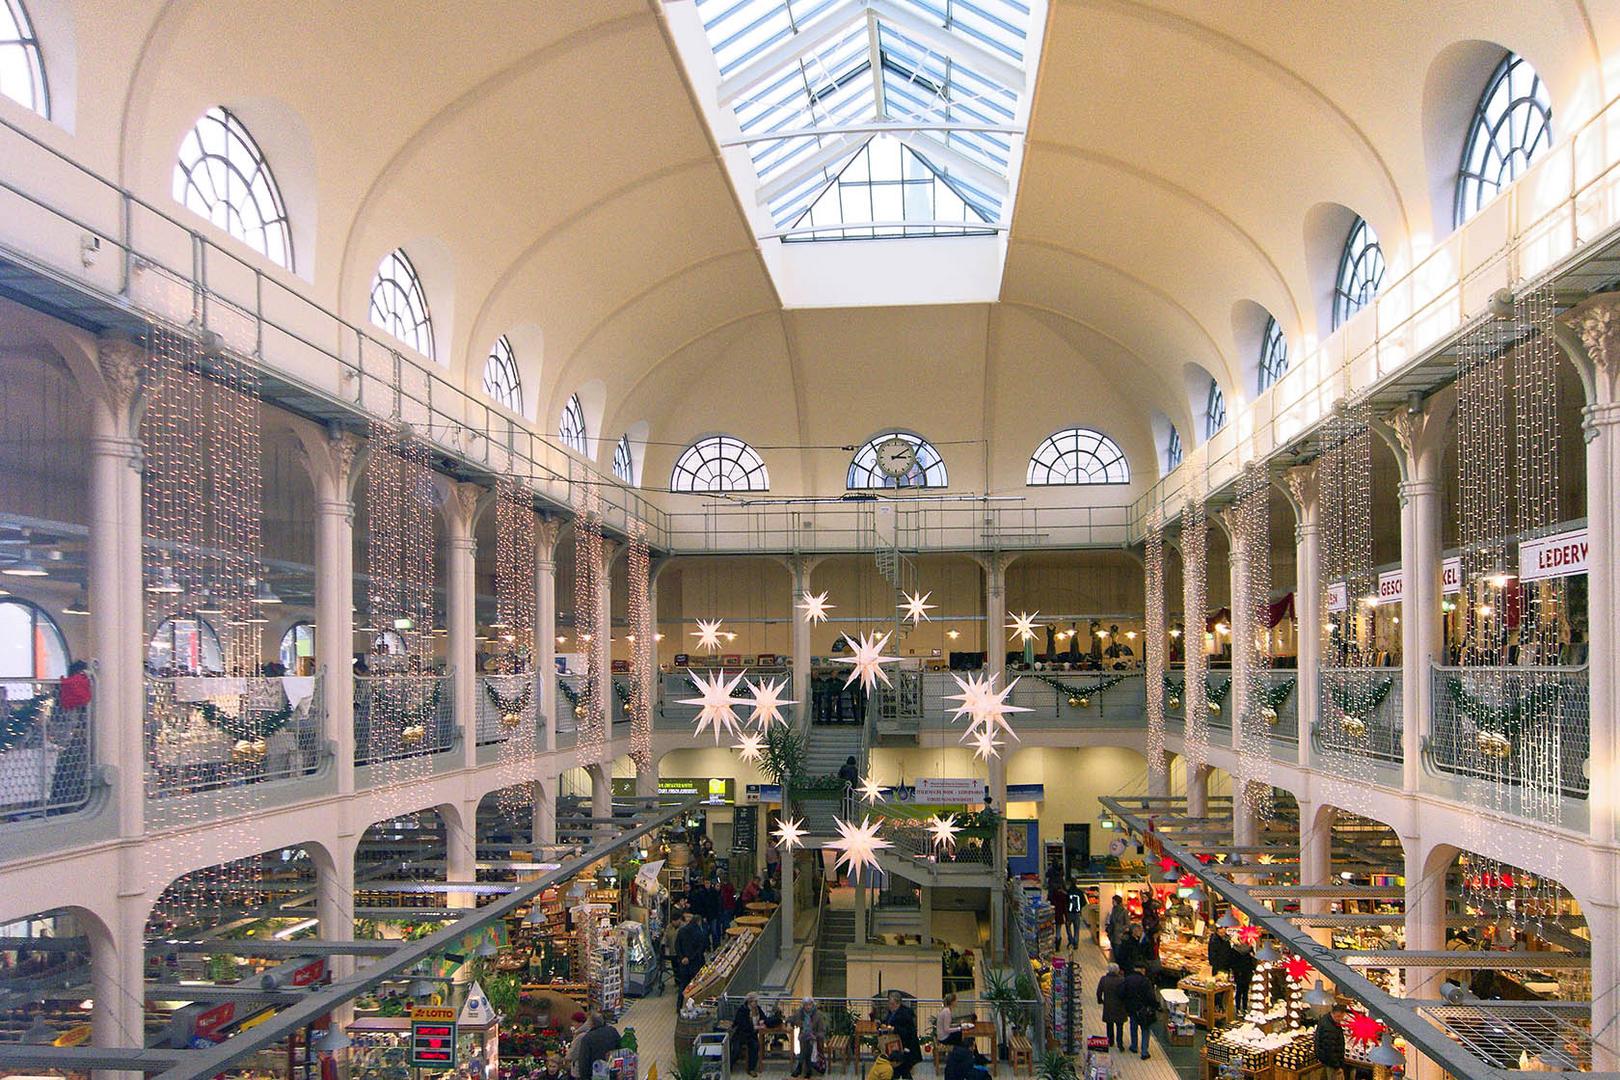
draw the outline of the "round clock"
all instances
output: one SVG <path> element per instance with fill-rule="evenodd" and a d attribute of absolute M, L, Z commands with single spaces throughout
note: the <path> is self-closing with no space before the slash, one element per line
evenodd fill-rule
<path fill-rule="evenodd" d="M 876 447 L 877 466 L 887 476 L 897 479 L 904 477 L 912 471 L 917 462 L 917 447 L 905 439 L 891 436 Z"/>

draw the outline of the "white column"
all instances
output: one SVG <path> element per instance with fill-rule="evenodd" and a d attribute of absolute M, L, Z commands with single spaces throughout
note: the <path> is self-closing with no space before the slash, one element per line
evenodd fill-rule
<path fill-rule="evenodd" d="M 795 707 L 799 731 L 807 731 L 812 714 L 811 687 L 812 623 L 798 610 L 798 605 L 811 591 L 811 575 L 814 563 L 807 556 L 793 556 L 786 561 L 792 578 L 792 602 L 790 606 L 791 645 L 793 677 L 792 698 L 798 703 Z"/>
<path fill-rule="evenodd" d="M 1446 874 L 1451 861 L 1451 848 L 1444 849 L 1443 857 L 1434 859 L 1434 849 L 1425 847 L 1419 836 L 1401 836 L 1405 855 L 1405 925 L 1404 948 L 1411 950 L 1438 951 L 1445 949 L 1446 895 Z M 1418 967 L 1405 970 L 1405 997 L 1419 999 L 1438 999 L 1444 969 Z M 1446 1074 L 1437 1064 L 1420 1055 L 1415 1055 L 1414 1080 L 1441 1080 Z"/>
<path fill-rule="evenodd" d="M 1240 764 L 1232 778 L 1233 820 L 1233 841 L 1235 845 L 1246 846 L 1255 844 L 1258 832 L 1258 821 L 1250 809 L 1251 801 L 1245 794 L 1248 783 L 1243 766 L 1243 728 L 1245 705 L 1248 700 L 1254 675 L 1251 651 L 1243 645 L 1250 640 L 1253 630 L 1246 589 L 1248 561 L 1251 555 L 1245 536 L 1237 527 L 1236 510 L 1232 508 L 1221 513 L 1229 541 L 1229 636 L 1232 660 L 1232 683 L 1225 706 L 1230 727 L 1230 743 Z"/>
<path fill-rule="evenodd" d="M 1184 758 L 1188 806 L 1187 811 L 1188 815 L 1194 817 L 1203 817 L 1208 815 L 1208 787 L 1210 771 L 1209 766 L 1197 766 Z"/>
<path fill-rule="evenodd" d="M 446 854 L 446 882 L 464 883 L 476 881 L 476 821 L 477 799 L 469 799 L 458 807 L 439 807 L 445 828 Z M 446 907 L 469 908 L 476 906 L 476 896 L 467 892 L 446 893 Z"/>
<path fill-rule="evenodd" d="M 1620 487 L 1615 481 L 1614 471 L 1620 467 L 1620 403 L 1610 401 L 1585 407 L 1582 426 L 1586 436 L 1588 571 L 1590 765 L 1588 807 L 1590 836 L 1594 842 L 1607 844 L 1615 841 L 1620 810 L 1620 757 L 1615 734 L 1615 656 L 1620 637 L 1620 604 L 1616 600 L 1616 582 L 1620 580 L 1620 558 L 1615 541 Z M 1620 984 L 1614 984 L 1610 999 L 1620 993 Z M 1596 991 L 1596 958 L 1594 954 L 1594 995 Z"/>
<path fill-rule="evenodd" d="M 470 768 L 477 765 L 476 695 L 478 691 L 476 627 L 476 544 L 474 526 L 480 490 L 475 485 L 449 483 L 444 507 L 447 539 L 446 566 L 446 604 L 447 660 L 452 676 L 453 713 L 462 737 L 463 764 Z"/>
<path fill-rule="evenodd" d="M 653 640 L 647 642 L 644 652 L 653 668 L 645 677 L 645 684 L 649 689 L 649 705 L 653 727 L 657 726 L 662 688 L 661 668 L 659 664 L 658 631 L 658 579 L 662 570 L 668 563 L 668 558 L 652 560 L 649 568 L 647 594 L 647 624 Z M 643 797 L 657 796 L 658 790 L 658 762 L 655 754 L 648 768 L 637 771 L 637 795 Z"/>
<path fill-rule="evenodd" d="M 1310 764 L 1311 734 L 1317 715 L 1321 622 L 1320 604 L 1321 588 L 1318 543 L 1317 467 L 1311 464 L 1288 470 L 1284 477 L 1290 500 L 1295 512 L 1296 576 L 1295 596 L 1297 668 L 1295 691 L 1298 737 L 1297 760 L 1302 769 Z"/>
<path fill-rule="evenodd" d="M 794 850 L 789 846 L 782 843 L 780 855 L 781 872 L 779 917 L 780 921 L 780 941 L 779 956 L 784 959 L 791 959 L 795 952 L 795 906 L 794 899 L 795 877 Z"/>
<path fill-rule="evenodd" d="M 145 1046 L 145 923 L 150 907 L 141 897 L 120 897 L 111 926 L 87 926 L 91 949 L 91 972 L 94 1007 L 91 1020 L 93 1045 L 101 1048 L 140 1047 Z M 138 1080 L 142 1073 L 110 1070 L 95 1070 L 96 1080 Z"/>
<path fill-rule="evenodd" d="M 591 786 L 591 814 L 593 818 L 606 819 L 613 816 L 610 765 L 600 763 L 589 766 L 587 770 Z M 606 831 L 611 827 L 601 824 L 593 824 L 592 831 Z"/>
<path fill-rule="evenodd" d="M 321 940 L 336 941 L 353 941 L 354 923 L 354 870 L 355 838 L 351 836 L 323 846 L 315 861 L 316 877 L 316 916 L 319 921 L 318 935 Z M 329 967 L 334 979 L 354 973 L 354 956 L 333 955 L 329 959 Z"/>
<path fill-rule="evenodd" d="M 612 569 L 617 555 L 624 545 L 604 538 L 602 546 L 600 585 L 598 592 L 598 634 L 591 646 L 596 653 L 597 700 L 601 702 L 604 741 L 612 740 L 612 719 L 616 698 L 614 692 L 611 665 L 612 618 Z"/>
<path fill-rule="evenodd" d="M 1318 886 L 1328 884 L 1331 874 L 1331 848 L 1332 826 L 1335 816 L 1333 808 L 1302 800 L 1299 804 L 1300 823 L 1299 866 L 1299 884 L 1303 886 Z M 1301 898 L 1301 911 L 1308 914 L 1324 913 L 1329 909 L 1329 902 L 1324 898 Z M 1322 944 L 1331 945 L 1331 930 L 1327 928 L 1313 928 L 1308 932 Z"/>
<path fill-rule="evenodd" d="M 556 574 L 555 550 L 561 523 L 556 519 L 541 516 L 535 523 L 536 558 L 535 583 L 535 667 L 538 689 L 535 697 L 543 720 L 544 749 L 553 751 L 556 747 L 558 692 L 555 661 L 557 628 Z M 553 819 L 552 834 L 554 840 L 555 824 Z"/>
<path fill-rule="evenodd" d="M 300 438 L 303 454 L 315 491 L 315 569 L 316 653 L 321 671 L 321 697 L 325 712 L 325 737 L 332 743 L 338 792 L 345 795 L 354 792 L 355 743 L 353 717 L 354 697 L 353 663 L 354 641 L 353 534 L 355 517 L 351 490 L 354 461 L 361 442 L 352 436 L 336 433 L 328 438 Z"/>
<path fill-rule="evenodd" d="M 1593 948 L 1591 956 L 1591 975 L 1592 989 L 1591 1024 L 1593 1032 L 1593 1072 L 1620 1072 L 1620 999 L 1620 952 L 1611 945 L 1606 948 Z M 1583 903 L 1581 907 L 1592 941 L 1613 943 L 1620 934 L 1620 907 L 1613 903 Z"/>
<path fill-rule="evenodd" d="M 982 559 L 985 575 L 985 623 L 986 675 L 1000 687 L 1006 686 L 1006 571 L 1011 559 L 999 553 L 992 553 Z M 989 759 L 988 766 L 990 794 L 995 801 L 995 809 L 1005 820 L 1007 783 L 1005 757 L 996 756 Z M 1004 872 L 1005 828 L 998 842 L 998 868 Z"/>
<path fill-rule="evenodd" d="M 556 805 L 554 789 L 538 779 L 531 782 L 532 814 L 532 842 L 536 844 L 556 844 Z"/>

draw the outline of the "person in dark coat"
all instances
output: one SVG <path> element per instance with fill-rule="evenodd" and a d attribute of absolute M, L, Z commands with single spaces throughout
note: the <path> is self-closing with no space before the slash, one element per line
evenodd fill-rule
<path fill-rule="evenodd" d="M 1141 965 L 1143 958 L 1138 955 L 1137 942 L 1131 931 L 1127 930 L 1118 938 L 1112 939 L 1111 957 L 1114 963 L 1118 964 L 1122 972 L 1127 972 Z"/>
<path fill-rule="evenodd" d="M 1231 948 L 1230 968 L 1233 981 L 1235 985 L 1235 1003 L 1239 1018 L 1248 1012 L 1251 985 L 1258 963 L 1250 946 L 1243 942 L 1239 942 Z"/>
<path fill-rule="evenodd" d="M 1318 1062 L 1329 1070 L 1329 1077 L 1341 1077 L 1350 1080 L 1352 1073 L 1346 1062 L 1346 1043 L 1344 1025 L 1347 1019 L 1347 1011 L 1342 1004 L 1336 1003 L 1329 1014 L 1318 1021 L 1314 1035 L 1314 1046 Z"/>
<path fill-rule="evenodd" d="M 1207 955 L 1213 974 L 1218 976 L 1231 971 L 1231 945 L 1223 932 L 1214 929 L 1209 938 Z"/>
<path fill-rule="evenodd" d="M 1147 1060 L 1150 1056 L 1150 1033 L 1158 1012 L 1158 993 L 1143 971 L 1133 969 L 1126 973 L 1121 989 L 1121 997 L 1128 1014 L 1130 1037 L 1130 1052 L 1137 1052 L 1140 1043 L 1140 1059 Z"/>
<path fill-rule="evenodd" d="M 900 991 L 890 990 L 887 995 L 888 1011 L 885 1022 L 898 1038 L 901 1044 L 901 1053 L 893 1063 L 897 1080 L 910 1080 L 912 1068 L 922 1060 L 922 1055 L 915 1011 L 905 1003 Z"/>
<path fill-rule="evenodd" d="M 853 786 L 859 783 L 860 779 L 858 767 L 855 756 L 849 756 L 846 761 L 839 769 L 837 775 L 839 779 L 845 782 L 846 786 Z"/>
<path fill-rule="evenodd" d="M 696 917 L 690 913 L 676 935 L 676 979 L 678 991 L 677 1001 L 701 968 L 707 947 L 707 936 Z"/>
<path fill-rule="evenodd" d="M 1054 910 L 1056 938 L 1057 947 L 1061 949 L 1065 934 L 1065 928 L 1069 915 L 1069 897 L 1060 877 L 1049 882 L 1049 901 Z"/>
<path fill-rule="evenodd" d="M 590 1027 L 581 1044 L 579 1062 L 582 1073 L 582 1080 L 588 1080 L 592 1076 L 595 1063 L 599 1061 L 606 1062 L 613 1051 L 619 1048 L 621 1041 L 621 1036 L 618 1030 L 606 1021 L 600 1013 L 593 1011 L 590 1015 L 589 1023 Z"/>
<path fill-rule="evenodd" d="M 746 1055 L 747 1072 L 750 1077 L 758 1077 L 760 1053 L 759 1029 L 766 1026 L 755 993 L 749 993 L 733 1018 L 731 1027 L 732 1041 L 732 1059 L 734 1064 L 738 1057 Z"/>
<path fill-rule="evenodd" d="M 943 1076 L 945 1080 L 975 1080 L 976 1055 L 971 1046 L 959 1043 L 952 1048 L 946 1059 Z"/>
<path fill-rule="evenodd" d="M 1097 988 L 1097 1001 L 1100 1005 L 1110 1048 L 1124 1049 L 1124 1034 L 1128 1013 L 1122 996 L 1124 977 L 1121 967 L 1117 964 L 1110 964 L 1108 970 L 1099 981 Z"/>

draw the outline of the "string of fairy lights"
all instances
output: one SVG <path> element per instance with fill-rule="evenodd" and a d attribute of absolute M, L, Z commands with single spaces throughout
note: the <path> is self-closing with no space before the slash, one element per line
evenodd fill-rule
<path fill-rule="evenodd" d="M 1181 549 L 1183 572 L 1183 610 L 1186 614 L 1184 661 L 1184 750 L 1186 773 L 1189 783 L 1198 770 L 1208 764 L 1210 736 L 1206 681 L 1209 657 L 1204 646 L 1204 614 L 1207 610 L 1208 583 L 1207 576 L 1208 526 L 1207 514 L 1201 492 L 1196 491 L 1188 498 L 1182 513 Z"/>
<path fill-rule="evenodd" d="M 1271 585 L 1270 535 L 1270 476 L 1264 464 L 1251 461 L 1238 480 L 1238 497 L 1231 513 L 1234 558 L 1240 558 L 1233 605 L 1233 670 L 1246 672 L 1246 683 L 1236 704 L 1237 758 L 1236 781 L 1248 811 L 1258 819 L 1269 819 L 1272 813 L 1271 756 L 1271 729 L 1277 714 L 1271 709 L 1268 676 L 1271 660 L 1269 613 Z"/>
<path fill-rule="evenodd" d="M 645 525 L 639 521 L 632 521 L 628 530 L 627 565 L 627 638 L 632 647 L 632 678 L 629 708 L 631 727 L 631 757 L 639 774 L 650 774 L 654 766 L 651 741 L 653 710 L 656 692 L 654 677 L 656 669 L 655 642 L 651 598 L 651 563 Z"/>
<path fill-rule="evenodd" d="M 600 494 L 593 485 L 576 485 L 572 498 L 575 512 L 574 625 L 576 638 L 585 646 L 585 677 L 579 691 L 577 750 L 581 765 L 601 763 L 606 751 L 608 719 L 611 702 L 603 701 L 600 692 L 604 649 L 600 647 L 598 638 L 607 632 L 601 608 L 604 544 L 603 540 Z"/>
<path fill-rule="evenodd" d="M 1145 542 L 1145 643 L 1145 676 L 1148 764 L 1151 790 L 1168 790 L 1168 765 L 1165 753 L 1165 703 L 1164 684 L 1167 635 L 1165 600 L 1165 557 L 1164 524 L 1161 512 L 1155 509 L 1151 516 Z"/>
<path fill-rule="evenodd" d="M 511 822 L 533 806 L 530 785 L 521 782 L 534 753 L 537 709 L 534 662 L 536 651 L 536 527 L 532 492 L 513 474 L 500 478 L 495 489 L 495 584 L 496 620 L 492 627 L 492 653 L 490 686 L 498 688 L 501 735 L 498 764 L 504 782 L 497 794 L 498 809 Z"/>

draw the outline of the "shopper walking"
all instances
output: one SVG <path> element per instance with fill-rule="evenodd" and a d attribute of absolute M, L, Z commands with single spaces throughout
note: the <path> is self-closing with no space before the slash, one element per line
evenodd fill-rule
<path fill-rule="evenodd" d="M 1057 946 L 1061 948 L 1065 937 L 1065 928 L 1070 918 L 1069 903 L 1069 896 L 1060 878 L 1051 880 L 1048 899 L 1054 911 L 1055 925 L 1055 937 Z"/>
<path fill-rule="evenodd" d="M 1123 896 L 1115 893 L 1105 926 L 1111 948 L 1117 949 L 1127 936 L 1130 923 L 1130 915 L 1125 906 Z"/>
<path fill-rule="evenodd" d="M 1099 981 L 1096 992 L 1110 1048 L 1123 1050 L 1125 1041 L 1124 1035 L 1126 1022 L 1129 1016 L 1123 996 L 1124 978 L 1121 967 L 1117 964 L 1110 964 L 1107 971 Z"/>
<path fill-rule="evenodd" d="M 1121 990 L 1121 996 L 1128 1013 L 1130 1037 L 1130 1052 L 1137 1052 L 1140 1044 L 1140 1057 L 1144 1060 L 1149 1059 L 1151 1030 L 1158 1013 L 1158 993 L 1143 971 L 1133 969 L 1127 972 Z"/>
<path fill-rule="evenodd" d="M 799 1053 L 791 1076 L 809 1078 L 816 1072 L 825 1072 L 824 1066 L 818 1067 L 827 1034 L 827 1023 L 825 1017 L 818 1009 L 813 997 L 805 997 L 792 1019 L 792 1025 L 799 1031 Z"/>
<path fill-rule="evenodd" d="M 1249 1006 L 1251 984 L 1258 964 L 1251 946 L 1244 942 L 1240 941 L 1232 946 L 1230 961 L 1231 976 L 1235 986 L 1235 1003 L 1237 1015 L 1240 1019 L 1248 1012 Z"/>

